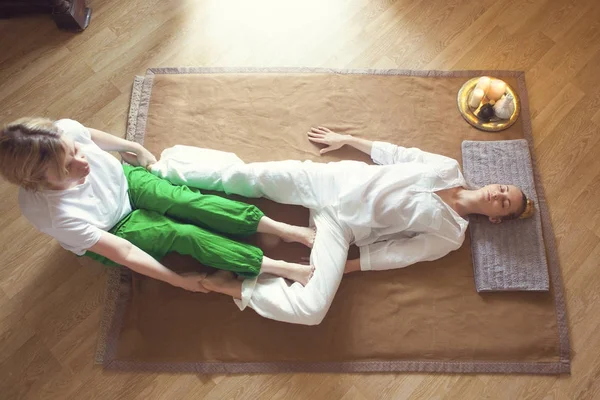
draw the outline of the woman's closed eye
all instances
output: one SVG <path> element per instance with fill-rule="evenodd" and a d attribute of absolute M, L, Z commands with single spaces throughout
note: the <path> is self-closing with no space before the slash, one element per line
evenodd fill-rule
<path fill-rule="evenodd" d="M 70 171 L 71 170 L 74 158 L 75 157 L 71 157 L 70 161 L 67 163 L 66 167 L 67 171 Z"/>
<path fill-rule="evenodd" d="M 74 160 L 77 153 L 77 149 L 74 149 L 73 153 L 71 155 L 70 159 L 67 163 L 66 167 L 65 167 L 68 174 L 71 170 L 73 161 Z"/>

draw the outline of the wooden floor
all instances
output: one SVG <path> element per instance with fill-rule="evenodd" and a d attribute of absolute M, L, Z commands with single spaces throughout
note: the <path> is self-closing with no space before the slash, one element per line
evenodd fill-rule
<path fill-rule="evenodd" d="M 600 159 L 600 3 L 596 0 L 327 0 L 280 1 L 276 0 L 89 0 L 93 13 L 91 24 L 82 34 L 58 32 L 48 15 L 0 21 L 0 124 L 27 115 L 74 118 L 89 126 L 123 136 L 133 75 L 144 73 L 147 67 L 174 66 L 317 66 L 343 68 L 454 69 L 505 69 L 526 71 L 535 140 L 535 151 L 547 193 L 566 289 L 573 354 L 572 377 L 426 375 L 422 374 L 290 374 L 247 376 L 220 376 L 108 373 L 92 364 L 106 275 L 102 268 L 82 269 L 75 256 L 61 249 L 54 241 L 36 232 L 19 214 L 15 188 L 0 181 L 0 399 L 181 399 L 186 398 L 307 399 L 402 399 L 406 398 L 493 399 L 600 399 Z"/>

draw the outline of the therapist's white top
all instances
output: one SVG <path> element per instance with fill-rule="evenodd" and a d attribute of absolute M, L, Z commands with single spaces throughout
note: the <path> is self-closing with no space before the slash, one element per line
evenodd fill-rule
<path fill-rule="evenodd" d="M 54 123 L 65 134 L 79 144 L 89 163 L 90 172 L 83 183 L 66 190 L 50 190 L 28 191 L 22 188 L 19 192 L 19 203 L 22 214 L 39 230 L 55 238 L 62 247 L 78 255 L 82 255 L 100 239 L 102 229 L 106 232 L 132 211 L 127 192 L 128 184 L 121 165 L 115 157 L 99 148 L 92 140 L 89 130 L 75 120 L 63 119 Z"/>

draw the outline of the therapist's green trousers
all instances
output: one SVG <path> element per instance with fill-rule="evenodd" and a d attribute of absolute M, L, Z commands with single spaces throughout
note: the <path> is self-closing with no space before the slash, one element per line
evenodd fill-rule
<path fill-rule="evenodd" d="M 223 198 L 219 196 L 203 194 L 199 191 L 185 186 L 178 186 L 153 175 L 142 167 L 122 166 L 129 186 L 128 193 L 133 211 L 113 227 L 109 232 L 130 242 L 158 260 L 171 252 L 191 256 L 204 265 L 233 272 L 244 277 L 254 277 L 259 274 L 263 256 L 263 251 L 254 246 L 231 239 L 236 237 L 240 238 L 256 233 L 258 224 L 264 214 L 255 206 Z M 109 259 L 88 251 L 84 254 L 107 265 L 117 265 Z"/>

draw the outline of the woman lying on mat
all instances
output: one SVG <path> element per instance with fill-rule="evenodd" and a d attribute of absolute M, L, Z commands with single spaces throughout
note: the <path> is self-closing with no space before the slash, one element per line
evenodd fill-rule
<path fill-rule="evenodd" d="M 288 322 L 304 324 L 319 324 L 329 308 L 344 272 L 401 268 L 418 262 L 437 259 L 461 247 L 468 223 L 467 214 L 485 214 L 495 224 L 507 219 L 523 218 L 531 215 L 533 204 L 518 187 L 502 184 L 489 185 L 476 190 L 468 190 L 457 161 L 443 156 L 381 142 L 375 142 L 336 133 L 320 126 L 308 132 L 308 140 L 325 146 L 321 154 L 349 145 L 369 154 L 377 166 L 355 161 L 323 163 L 292 161 L 254 163 L 246 164 L 242 162 L 222 166 L 204 163 L 181 163 L 191 170 L 179 169 L 176 174 L 182 178 L 198 176 L 215 177 L 214 181 L 194 182 L 192 178 L 186 182 L 191 186 L 207 186 L 249 197 L 265 197 L 280 203 L 305 206 L 311 210 L 310 224 L 316 226 L 317 231 L 310 262 L 317 267 L 313 278 L 305 287 L 294 284 L 290 286 L 282 279 L 265 276 L 241 282 L 228 273 L 221 272 L 207 277 L 202 283 L 208 290 L 232 295 L 241 309 L 249 306 L 265 317 Z M 164 157 L 150 169 L 157 175 L 168 174 L 165 167 L 169 160 Z M 348 248 L 353 242 L 360 248 L 360 259 L 347 260 Z"/>
<path fill-rule="evenodd" d="M 149 173 L 144 167 L 157 161 L 150 152 L 140 145 L 94 129 L 89 129 L 75 121 L 66 119 L 54 121 L 38 118 L 26 118 L 11 123 L 0 131 L 0 174 L 9 181 L 20 186 L 19 202 L 23 215 L 39 230 L 52 236 L 66 249 L 78 255 L 87 255 L 108 265 L 124 265 L 137 272 L 191 291 L 206 291 L 200 283 L 204 275 L 181 276 L 169 270 L 158 261 L 169 252 L 190 255 L 203 264 L 232 272 L 243 277 L 252 278 L 264 272 L 285 277 L 304 285 L 308 283 L 315 269 L 311 266 L 284 262 L 265 257 L 259 248 L 233 240 L 228 236 L 240 238 L 259 232 L 277 235 L 287 241 L 299 242 L 311 248 L 314 238 L 314 229 L 289 225 L 269 219 L 255 206 L 201 193 L 184 186 L 176 186 Z M 122 165 L 106 151 L 118 151 L 134 166 Z"/>

